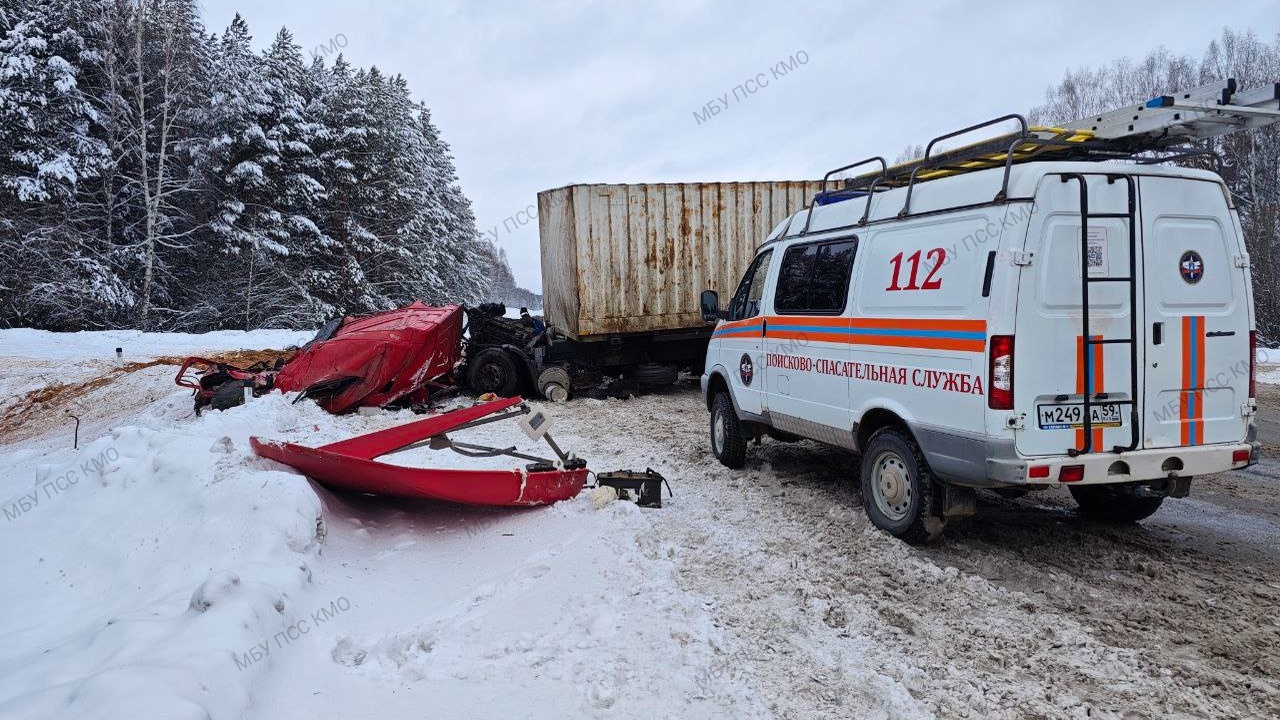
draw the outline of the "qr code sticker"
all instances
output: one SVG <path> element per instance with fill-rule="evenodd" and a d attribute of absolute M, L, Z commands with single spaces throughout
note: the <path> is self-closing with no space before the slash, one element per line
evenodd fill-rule
<path fill-rule="evenodd" d="M 1090 270 L 1097 269 L 1101 269 L 1104 265 L 1104 256 L 1103 249 L 1100 243 L 1095 240 L 1091 239 L 1087 249 L 1088 266 Z"/>
<path fill-rule="evenodd" d="M 1085 259 L 1087 263 L 1087 271 L 1089 275 L 1095 275 L 1104 276 L 1108 274 L 1107 232 L 1105 227 L 1091 227 L 1088 232 L 1088 236 L 1085 245 Z"/>

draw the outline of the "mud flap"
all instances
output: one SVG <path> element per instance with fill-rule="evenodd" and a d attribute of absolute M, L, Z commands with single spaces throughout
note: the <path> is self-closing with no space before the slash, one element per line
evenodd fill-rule
<path fill-rule="evenodd" d="M 945 518 L 975 515 L 976 510 L 976 493 L 973 488 L 961 487 L 942 483 L 940 496 L 941 516 Z"/>

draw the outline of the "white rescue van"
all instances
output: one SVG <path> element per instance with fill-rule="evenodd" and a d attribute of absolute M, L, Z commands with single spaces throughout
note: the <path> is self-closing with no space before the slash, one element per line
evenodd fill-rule
<path fill-rule="evenodd" d="M 1226 81 L 1057 128 L 1033 127 L 1011 115 L 934 140 L 922 159 L 891 168 L 879 157 L 832 171 L 823 182 L 865 164 L 874 168 L 817 195 L 809 206 L 780 224 L 761 246 L 724 311 L 710 291 L 703 296 L 704 314 L 717 321 L 701 381 L 710 415 L 710 444 L 717 459 L 733 469 L 745 464 L 750 440 L 806 438 L 860 452 L 863 505 L 875 525 L 912 543 L 934 538 L 950 516 L 974 513 L 974 487 L 1022 491 L 1067 486 L 1085 515 L 1125 523 L 1150 516 L 1166 497 L 1184 497 L 1192 479 L 1255 463 L 1254 314 L 1247 252 L 1231 193 L 1214 172 L 1158 163 L 1202 153 L 1179 143 L 1276 121 L 1280 85 L 1242 94 Z M 1003 122 L 1017 124 L 1015 132 L 941 153 L 937 145 Z"/>

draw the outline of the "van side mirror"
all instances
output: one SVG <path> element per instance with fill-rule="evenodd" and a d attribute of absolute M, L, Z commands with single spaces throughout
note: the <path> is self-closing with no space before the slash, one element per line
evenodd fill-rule
<path fill-rule="evenodd" d="M 719 311 L 718 294 L 715 290 L 705 290 L 701 293 L 700 302 L 702 315 L 705 323 L 714 323 L 722 316 Z"/>

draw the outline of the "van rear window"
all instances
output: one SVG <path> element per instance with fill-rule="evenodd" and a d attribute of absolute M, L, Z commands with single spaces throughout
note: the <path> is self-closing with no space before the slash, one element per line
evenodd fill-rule
<path fill-rule="evenodd" d="M 856 250 L 856 238 L 831 242 L 813 243 L 793 246 L 786 251 L 780 269 L 774 303 L 774 310 L 781 314 L 838 314 L 843 312 L 847 301 L 850 277 Z"/>

